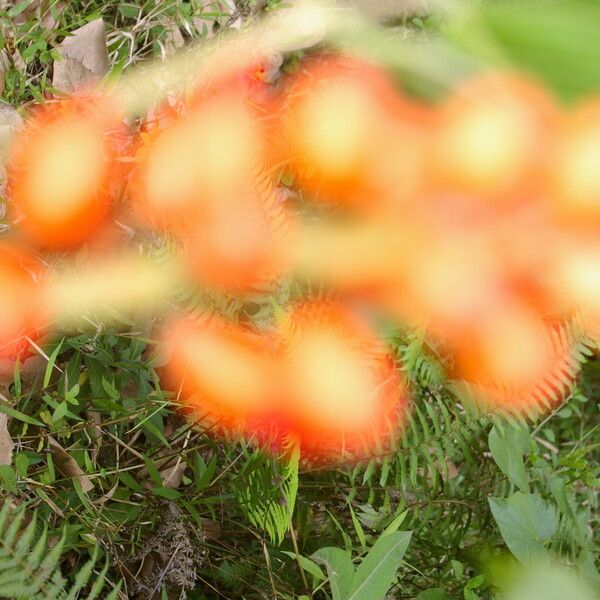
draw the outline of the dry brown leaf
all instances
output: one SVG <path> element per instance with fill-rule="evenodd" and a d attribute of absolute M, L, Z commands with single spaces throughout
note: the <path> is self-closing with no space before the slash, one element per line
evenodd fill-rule
<path fill-rule="evenodd" d="M 10 465 L 12 462 L 12 457 L 14 446 L 15 445 L 11 437 L 7 427 L 8 421 L 7 415 L 3 413 L 0 413 L 0 465 Z"/>
<path fill-rule="evenodd" d="M 6 190 L 6 176 L 5 165 L 8 148 L 11 140 L 16 131 L 21 127 L 23 122 L 21 117 L 17 111 L 12 107 L 0 102 L 0 197 L 4 197 Z M 0 218 L 3 218 L 4 214 L 0 214 Z M 0 206 L 0 212 L 3 212 L 2 208 Z"/>
<path fill-rule="evenodd" d="M 109 62 L 104 23 L 103 19 L 96 19 L 74 31 L 57 47 L 63 57 L 54 63 L 52 86 L 63 92 L 70 93 L 81 88 L 90 87 L 96 84 L 105 76 L 109 69 Z"/>
<path fill-rule="evenodd" d="M 42 13 L 42 23 L 45 29 L 49 31 L 53 30 L 57 25 L 57 20 L 67 6 L 66 2 L 59 1 L 59 2 L 54 3 L 54 12 L 56 16 L 56 19 L 55 18 L 50 10 L 45 5 Z"/>
<path fill-rule="evenodd" d="M 18 112 L 12 107 L 6 104 L 0 102 L 0 162 L 4 163 L 4 162 L 9 144 L 12 137 L 16 131 L 23 123 L 22 119 Z"/>
<path fill-rule="evenodd" d="M 163 45 L 165 53 L 165 56 L 170 55 L 177 51 L 180 48 L 184 46 L 185 40 L 179 28 L 175 22 L 167 16 L 163 16 L 160 20 L 161 26 L 162 24 L 166 31 L 165 39 Z"/>
<path fill-rule="evenodd" d="M 175 464 L 159 471 L 163 487 L 168 488 L 176 489 L 181 483 L 184 471 L 187 467 L 187 463 L 179 458 Z"/>
<path fill-rule="evenodd" d="M 22 24 L 28 22 L 33 18 L 41 22 L 45 29 L 49 31 L 55 28 L 57 24 L 56 18 L 54 18 L 50 9 L 50 0 L 32 0 L 27 8 L 26 8 L 13 19 L 16 24 Z M 65 2 L 60 1 L 53 4 L 53 12 L 58 16 L 62 13 L 66 6 Z"/>
<path fill-rule="evenodd" d="M 98 411 L 92 410 L 88 410 L 84 412 L 88 419 L 92 421 L 93 425 L 89 430 L 89 434 L 93 442 L 93 448 L 91 454 L 91 458 L 92 464 L 96 465 L 96 461 L 102 444 L 102 438 L 100 426 L 102 419 L 101 415 Z"/>
<path fill-rule="evenodd" d="M 53 459 L 58 469 L 63 475 L 77 480 L 80 484 L 83 491 L 87 492 L 93 489 L 93 484 L 88 476 L 84 472 L 75 460 L 52 436 L 48 436 L 48 440 Z"/>
<path fill-rule="evenodd" d="M 20 365 L 20 373 L 21 379 L 30 382 L 34 382 L 36 378 L 45 372 L 47 362 L 42 356 L 36 354 L 23 360 Z M 3 384 L 9 386 L 12 384 L 14 378 L 15 362 L 12 360 L 0 358 L 0 385 Z"/>

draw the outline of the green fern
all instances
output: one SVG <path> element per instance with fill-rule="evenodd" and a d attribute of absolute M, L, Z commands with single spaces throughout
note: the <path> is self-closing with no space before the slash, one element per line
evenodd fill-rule
<path fill-rule="evenodd" d="M 246 463 L 242 475 L 243 480 L 236 487 L 236 493 L 239 504 L 247 519 L 256 527 L 265 531 L 273 544 L 280 545 L 290 527 L 292 514 L 294 510 L 298 488 L 298 477 L 300 452 L 297 446 L 293 446 L 284 459 L 271 459 L 259 451 L 255 451 Z"/>
<path fill-rule="evenodd" d="M 64 535 L 50 550 L 47 537 L 47 526 L 38 536 L 37 517 L 36 513 L 28 524 L 24 526 L 25 511 L 23 507 L 15 508 L 6 500 L 0 514 L 0 597 L 11 598 L 22 598 L 30 600 L 73 600 L 84 597 L 79 594 L 89 583 L 97 557 L 97 549 L 92 557 L 77 573 L 72 587 L 67 591 L 68 583 L 61 573 L 60 562 L 65 539 Z M 86 599 L 91 600 L 98 598 L 105 585 L 108 564 L 106 564 L 91 587 Z M 119 584 L 106 596 L 106 600 L 115 600 L 119 591 Z"/>

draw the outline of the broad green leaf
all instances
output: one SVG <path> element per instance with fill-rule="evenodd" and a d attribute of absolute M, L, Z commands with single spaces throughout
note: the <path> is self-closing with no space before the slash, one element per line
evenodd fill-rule
<path fill-rule="evenodd" d="M 509 590 L 502 596 L 508 600 L 597 600 L 598 596 L 586 585 L 584 581 L 576 576 L 575 572 L 557 564 L 548 564 L 546 565 L 538 565 L 528 568 L 516 576 L 513 580 Z"/>
<path fill-rule="evenodd" d="M 308 558 L 288 551 L 283 551 L 283 553 L 299 563 L 305 571 L 320 581 L 325 579 L 325 575 L 323 573 L 321 569 L 315 562 Z"/>
<path fill-rule="evenodd" d="M 500 498 L 489 498 L 489 505 L 500 532 L 507 546 L 516 558 L 524 564 L 528 564 L 537 559 L 544 558 L 547 554 L 544 544 L 555 532 L 557 525 L 557 516 L 554 507 L 548 504 L 538 495 L 517 492 L 508 499 Z"/>
<path fill-rule="evenodd" d="M 579 555 L 576 565 L 580 576 L 591 586 L 595 589 L 598 595 L 600 595 L 600 575 L 594 561 L 594 555 L 589 550 L 585 549 Z"/>
<path fill-rule="evenodd" d="M 379 538 L 357 569 L 353 579 L 349 600 L 379 600 L 384 598 L 392 583 L 401 564 L 411 539 L 412 532 L 400 531 Z"/>
<path fill-rule="evenodd" d="M 321 562 L 325 564 L 330 584 L 333 600 L 348 600 L 354 573 L 354 568 L 350 554 L 342 549 L 333 547 L 325 547 L 314 553 L 311 557 L 317 562 Z"/>
<path fill-rule="evenodd" d="M 489 448 L 494 460 L 503 473 L 507 476 L 509 480 L 525 492 L 529 492 L 529 482 L 525 467 L 523 456 L 527 450 L 529 443 L 529 434 L 525 428 L 515 423 L 506 423 L 501 426 L 497 423 L 491 430 L 488 439 Z"/>
<path fill-rule="evenodd" d="M 161 487 L 162 484 L 162 479 L 160 474 L 157 468 L 151 458 L 144 457 L 144 461 L 148 472 L 150 476 L 154 483 Z"/>
<path fill-rule="evenodd" d="M 600 4 L 594 0 L 524 0 L 517 2 L 481 2 L 479 9 L 469 10 L 466 18 L 450 28 L 450 34 L 453 40 L 473 54 L 504 68 L 511 63 L 521 69 L 527 70 L 550 85 L 564 97 L 569 99 L 600 89 L 600 70 L 596 67 L 600 62 Z"/>

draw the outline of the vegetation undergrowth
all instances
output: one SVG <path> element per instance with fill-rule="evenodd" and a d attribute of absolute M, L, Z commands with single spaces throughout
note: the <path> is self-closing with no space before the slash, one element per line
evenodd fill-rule
<path fill-rule="evenodd" d="M 0 466 L 3 507 L 0 516 L 0 596 L 26 598 L 250 598 L 364 600 L 387 598 L 430 600 L 491 598 L 535 552 L 568 564 L 598 592 L 598 531 L 600 362 L 588 347 L 577 349 L 584 368 L 566 401 L 536 422 L 482 413 L 471 407 L 448 376 L 435 348 L 414 331 L 388 331 L 390 345 L 402 361 L 414 393 L 414 405 L 401 446 L 393 454 L 353 466 L 304 464 L 293 450 L 277 460 L 250 446 L 213 439 L 201 421 L 184 418 L 171 395 L 160 387 L 153 321 L 123 319 L 118 327 L 82 328 L 80 333 L 51 340 L 37 364 L 20 370 L 0 390 L 0 411 L 9 417 L 8 431 L 15 444 L 11 464 Z M 234 16 L 220 5 L 207 11 L 204 1 L 86 2 L 50 2 L 44 7 L 56 22 L 49 30 L 30 8 L 36 3 L 25 0 L 2 10 L 5 101 L 18 108 L 49 93 L 56 44 L 69 32 L 100 16 L 106 24 L 111 73 L 114 78 L 134 63 L 165 52 L 176 27 L 186 44 L 251 13 L 253 2 L 236 2 Z M 259 299 L 251 304 L 221 297 L 202 300 L 210 309 L 243 322 L 259 322 L 273 307 Z M 510 25 L 491 14 L 490 19 L 501 34 Z M 428 29 L 422 16 L 407 24 L 416 30 Z M 516 44 L 515 37 L 498 35 L 498 43 Z M 269 1 L 264 10 L 276 10 L 278 2 Z"/>

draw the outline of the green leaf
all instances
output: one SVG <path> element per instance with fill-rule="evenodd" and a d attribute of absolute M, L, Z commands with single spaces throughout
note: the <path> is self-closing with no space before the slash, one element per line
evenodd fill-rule
<path fill-rule="evenodd" d="M 580 576 L 581 577 L 586 580 L 588 584 L 594 588 L 599 595 L 600 593 L 600 574 L 595 565 L 593 554 L 589 550 L 585 549 L 579 555 L 576 565 Z"/>
<path fill-rule="evenodd" d="M 510 587 L 503 596 L 508 600 L 597 600 L 598 596 L 580 579 L 576 575 L 574 571 L 570 570 L 559 564 L 549 564 L 530 567 L 517 574 L 510 582 Z"/>
<path fill-rule="evenodd" d="M 45 425 L 40 421 L 19 411 L 8 405 L 0 402 L 0 412 L 4 413 L 16 419 L 29 424 L 34 425 L 41 427 L 45 427 Z"/>
<path fill-rule="evenodd" d="M 13 493 L 17 493 L 17 477 L 15 472 L 10 465 L 0 465 L 0 480 L 3 485 L 9 492 Z"/>
<path fill-rule="evenodd" d="M 118 7 L 119 12 L 126 18 L 137 19 L 140 14 L 140 8 L 132 5 L 126 4 L 119 4 Z"/>
<path fill-rule="evenodd" d="M 459 561 L 452 559 L 451 562 L 452 567 L 454 575 L 456 581 L 460 581 L 463 579 L 464 573 L 464 568 L 463 564 Z"/>
<path fill-rule="evenodd" d="M 481 2 L 478 9 L 469 11 L 468 16 L 457 25 L 451 27 L 451 37 L 471 53 L 506 69 L 506 62 L 531 72 L 549 84 L 565 98 L 572 98 L 600 89 L 600 70 L 596 67 L 600 62 L 600 30 L 597 25 L 600 20 L 600 5 L 594 0 L 546 0 L 528 1 L 524 0 L 520 2 Z"/>
<path fill-rule="evenodd" d="M 64 342 L 64 337 L 54 350 L 50 356 L 46 367 L 43 382 L 43 388 L 48 387 L 51 377 L 53 368 L 55 367 L 56 360 Z"/>
<path fill-rule="evenodd" d="M 119 391 L 115 388 L 113 384 L 109 382 L 106 378 L 102 377 L 101 382 L 102 387 L 109 397 L 114 401 L 120 400 L 120 395 Z"/>
<path fill-rule="evenodd" d="M 379 538 L 357 569 L 354 575 L 349 600 L 379 600 L 384 598 L 392 583 L 401 564 L 411 539 L 412 532 L 400 531 Z"/>
<path fill-rule="evenodd" d="M 528 448 L 530 439 L 528 431 L 522 426 L 515 423 L 507 423 L 502 426 L 496 424 L 491 430 L 488 439 L 489 448 L 495 462 L 508 479 L 524 492 L 529 492 L 529 482 L 525 467 L 523 456 L 526 452 Z"/>
<path fill-rule="evenodd" d="M 350 502 L 348 502 L 348 506 L 350 510 L 351 518 L 360 544 L 363 551 L 365 551 L 367 547 L 366 538 L 363 528 L 356 516 L 355 512 Z"/>
<path fill-rule="evenodd" d="M 181 493 L 175 489 L 160 487 L 155 487 L 152 491 L 154 495 L 155 495 L 171 500 L 175 500 L 181 498 Z"/>
<path fill-rule="evenodd" d="M 68 405 L 66 401 L 64 402 L 58 403 L 52 415 L 52 422 L 55 423 L 61 420 L 67 414 L 68 410 Z"/>
<path fill-rule="evenodd" d="M 400 526 L 401 526 L 405 519 L 408 514 L 408 510 L 406 509 L 396 515 L 390 523 L 381 534 L 382 537 L 388 535 L 397 531 Z"/>
<path fill-rule="evenodd" d="M 157 486 L 162 486 L 162 479 L 158 470 L 151 458 L 144 457 L 144 461 L 149 474 L 152 479 Z"/>
<path fill-rule="evenodd" d="M 518 492 L 508 499 L 500 498 L 489 498 L 489 505 L 500 532 L 508 548 L 519 561 L 525 564 L 529 564 L 535 560 L 546 557 L 547 553 L 544 544 L 553 534 L 557 527 L 557 516 L 554 507 L 548 504 L 538 495 Z"/>
<path fill-rule="evenodd" d="M 8 10 L 7 14 L 11 19 L 17 16 L 21 13 L 28 8 L 28 7 L 34 0 L 24 0 L 18 3 Z"/>
<path fill-rule="evenodd" d="M 325 576 L 319 566 L 309 558 L 287 551 L 282 552 L 299 563 L 306 572 L 310 574 L 318 580 L 324 580 Z"/>
<path fill-rule="evenodd" d="M 325 547 L 314 553 L 311 557 L 316 561 L 325 564 L 329 579 L 333 600 L 348 600 L 354 573 L 354 568 L 350 554 L 342 549 L 334 547 Z"/>

